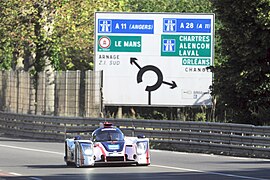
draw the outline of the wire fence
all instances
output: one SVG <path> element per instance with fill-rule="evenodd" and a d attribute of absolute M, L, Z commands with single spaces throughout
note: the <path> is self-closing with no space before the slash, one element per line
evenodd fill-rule
<path fill-rule="evenodd" d="M 0 71 L 0 110 L 6 112 L 28 114 L 45 115 L 83 117 L 99 117 L 102 109 L 102 72 L 86 71 L 85 72 L 79 71 L 44 72 L 40 72 L 36 78 L 32 76 L 29 72 L 21 71 Z"/>

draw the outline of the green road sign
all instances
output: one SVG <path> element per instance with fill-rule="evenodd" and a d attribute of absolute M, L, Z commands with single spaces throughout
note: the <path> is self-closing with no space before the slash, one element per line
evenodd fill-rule
<path fill-rule="evenodd" d="M 190 57 L 211 57 L 212 48 L 211 45 L 211 35 L 162 35 L 161 38 L 161 56 L 171 56 Z"/>
<path fill-rule="evenodd" d="M 141 40 L 141 36 L 98 36 L 98 52 L 141 52 L 142 43 Z"/>
<path fill-rule="evenodd" d="M 211 59 L 209 58 L 183 58 L 182 61 L 182 65 L 191 66 L 210 66 L 211 64 Z"/>

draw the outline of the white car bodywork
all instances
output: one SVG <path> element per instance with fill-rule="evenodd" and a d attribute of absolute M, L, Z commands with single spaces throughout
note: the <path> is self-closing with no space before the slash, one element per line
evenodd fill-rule
<path fill-rule="evenodd" d="M 140 165 L 149 165 L 150 163 L 149 143 L 149 139 L 144 137 L 124 137 L 123 135 L 123 139 L 119 140 L 99 141 L 95 138 L 91 138 L 91 140 L 82 140 L 79 138 L 70 138 L 65 140 L 65 156 L 64 158 L 67 165 L 75 165 L 76 167 L 89 166 L 93 166 L 100 163 L 118 163 L 122 164 L 126 163 Z M 104 132 L 109 132 L 118 131 L 121 133 L 120 129 L 113 127 L 101 127 L 93 132 L 92 136 L 96 137 L 94 133 L 98 130 Z"/>

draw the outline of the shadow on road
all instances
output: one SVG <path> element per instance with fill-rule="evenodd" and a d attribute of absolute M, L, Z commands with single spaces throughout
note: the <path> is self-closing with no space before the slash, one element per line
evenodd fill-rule
<path fill-rule="evenodd" d="M 64 164 L 59 164 L 61 165 L 25 165 L 24 167 L 36 169 L 59 169 L 72 168 L 76 169 L 75 165 L 73 166 L 68 166 Z M 102 168 L 117 167 L 125 168 L 126 167 L 136 167 L 136 165 L 126 164 L 99 164 L 92 167 L 81 167 L 78 169 L 90 168 L 94 168 L 94 169 L 98 168 Z"/>
<path fill-rule="evenodd" d="M 151 179 L 160 180 L 198 180 L 217 180 L 217 176 L 213 176 L 205 175 L 198 173 L 188 173 L 172 172 L 168 172 L 164 173 L 160 172 L 161 173 L 131 173 L 111 174 L 90 174 L 86 175 L 72 174 L 61 174 L 53 176 L 49 176 L 31 177 L 5 177 L 5 179 L 10 180 L 14 179 L 15 180 L 24 180 L 28 179 L 45 180 L 64 180 L 62 179 L 69 180 L 147 180 Z"/>
<path fill-rule="evenodd" d="M 95 173 L 92 171 L 87 174 L 61 174 L 45 176 L 40 176 L 32 177 L 28 176 L 22 177 L 5 177 L 2 179 L 11 180 L 31 180 L 29 179 L 36 180 L 243 180 L 248 180 L 246 179 L 255 180 L 253 179 L 260 180 L 268 180 L 268 176 L 264 173 L 270 169 L 258 169 L 247 173 L 243 171 L 223 172 L 202 172 L 204 173 L 196 172 L 155 172 L 143 173 L 139 172 L 129 173 L 106 173 L 108 172 L 100 173 Z M 136 171 L 135 167 L 133 171 Z"/>

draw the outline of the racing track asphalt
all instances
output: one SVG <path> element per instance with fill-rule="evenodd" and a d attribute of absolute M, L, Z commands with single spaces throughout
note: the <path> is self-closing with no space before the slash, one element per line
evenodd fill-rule
<path fill-rule="evenodd" d="M 73 179 L 88 180 L 146 180 L 150 179 L 159 180 L 270 180 L 270 160 L 265 159 L 245 158 L 199 154 L 192 153 L 174 152 L 167 151 L 151 150 L 151 166 L 113 166 L 89 167 L 83 168 L 67 167 L 63 160 L 64 143 L 44 142 L 34 140 L 22 139 L 0 136 L 0 180 L 8 179 L 25 180 L 69 180 Z"/>

